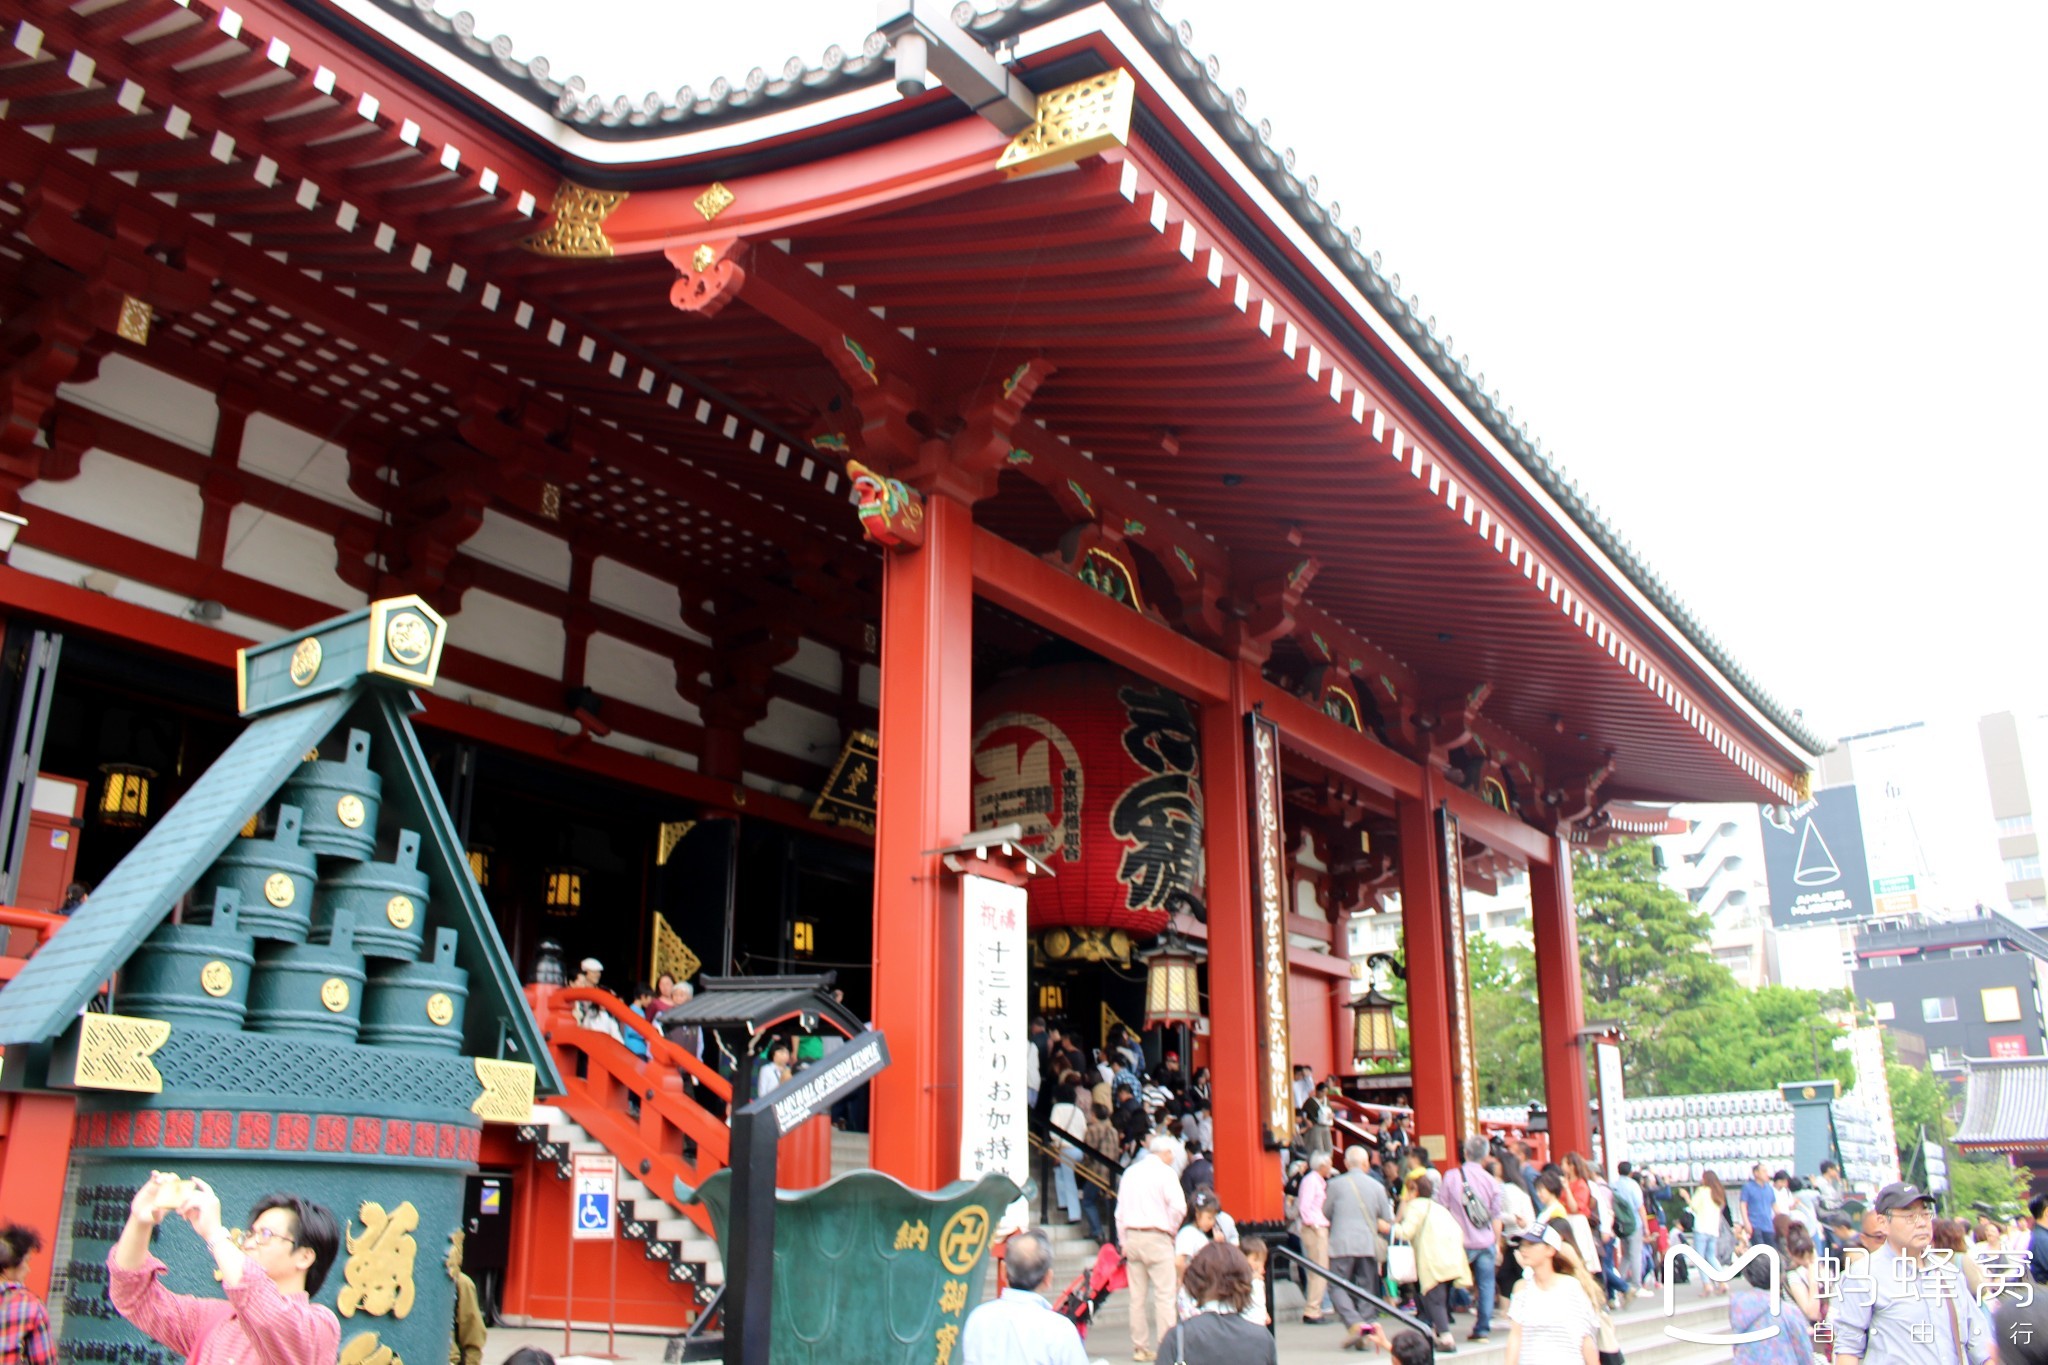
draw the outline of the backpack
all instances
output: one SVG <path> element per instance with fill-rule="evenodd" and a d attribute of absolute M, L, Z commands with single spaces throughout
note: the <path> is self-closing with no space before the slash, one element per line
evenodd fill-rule
<path fill-rule="evenodd" d="M 1619 1237 L 1625 1238 L 1635 1235 L 1639 1230 L 1639 1223 L 1634 1207 L 1623 1198 L 1616 1196 L 1612 1202 L 1612 1218 L 1614 1234 Z"/>

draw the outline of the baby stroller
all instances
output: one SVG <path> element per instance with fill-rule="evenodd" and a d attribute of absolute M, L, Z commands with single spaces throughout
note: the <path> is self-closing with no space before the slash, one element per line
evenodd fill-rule
<path fill-rule="evenodd" d="M 1077 1276 L 1062 1292 L 1052 1307 L 1072 1320 L 1084 1340 L 1097 1311 L 1112 1293 L 1128 1286 L 1124 1256 L 1115 1244 L 1103 1244 L 1091 1268 Z"/>

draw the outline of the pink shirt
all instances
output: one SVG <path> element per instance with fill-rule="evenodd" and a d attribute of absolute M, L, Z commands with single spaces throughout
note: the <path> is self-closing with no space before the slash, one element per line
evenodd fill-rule
<path fill-rule="evenodd" d="M 1330 1225 L 1325 1208 L 1327 1181 L 1319 1172 L 1312 1170 L 1302 1178 L 1298 1190 L 1298 1208 L 1302 1223 L 1307 1226 L 1327 1229 Z"/>
<path fill-rule="evenodd" d="M 1151 1229 L 1173 1236 L 1185 1221 L 1186 1199 L 1178 1176 L 1172 1166 L 1154 1154 L 1149 1153 L 1126 1170 L 1119 1185 L 1115 1219 L 1120 1236 L 1128 1230 Z"/>
<path fill-rule="evenodd" d="M 339 1354 L 340 1324 L 332 1310 L 312 1303 L 306 1294 L 281 1292 L 253 1260 L 246 1263 L 239 1287 L 225 1288 L 225 1299 L 202 1298 L 172 1293 L 159 1279 L 166 1265 L 152 1255 L 139 1270 L 120 1269 L 109 1252 L 109 1299 L 125 1319 L 159 1343 L 186 1356 L 192 1365 L 333 1365 Z"/>

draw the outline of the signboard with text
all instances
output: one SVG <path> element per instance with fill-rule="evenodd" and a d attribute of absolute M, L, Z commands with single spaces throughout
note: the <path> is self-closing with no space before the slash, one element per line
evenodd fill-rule
<path fill-rule="evenodd" d="M 1258 992 L 1257 1035 L 1262 1126 L 1268 1146 L 1284 1150 L 1293 1140 L 1295 1109 L 1291 1087 L 1292 1061 L 1288 1014 L 1289 992 L 1286 917 L 1291 898 L 1282 815 L 1279 726 L 1257 712 L 1247 716 L 1249 752 L 1247 768 L 1250 791 L 1254 972 Z"/>
<path fill-rule="evenodd" d="M 1479 1131 L 1476 1061 L 1468 968 L 1463 891 L 1461 832 L 1458 818 L 1442 807 L 1437 814 L 1441 853 L 1443 925 L 1452 1030 L 1453 1095 L 1458 1129 L 1451 1142 L 1454 1147 Z"/>
<path fill-rule="evenodd" d="M 971 1181 L 993 1172 L 1007 1175 L 1021 1188 L 1029 1181 L 1031 1164 L 1027 1122 L 1026 1049 L 1030 1047 L 1026 981 L 1029 959 L 1026 930 L 1028 896 L 1025 888 L 971 875 L 962 878 L 961 1090 L 960 1176 Z"/>
<path fill-rule="evenodd" d="M 1861 919 L 1873 914 L 1872 883 L 1868 873 L 1857 791 L 1854 787 L 1837 787 L 1816 793 L 1812 800 L 1797 805 L 1765 807 L 1762 837 L 1773 924 L 1778 927 Z M 1900 891 L 1886 891 L 1887 895 L 1911 894 Z"/>

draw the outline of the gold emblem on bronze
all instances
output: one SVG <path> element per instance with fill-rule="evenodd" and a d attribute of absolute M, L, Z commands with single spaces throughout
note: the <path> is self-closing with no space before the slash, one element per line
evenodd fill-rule
<path fill-rule="evenodd" d="M 417 666 L 429 656 L 432 644 L 432 631 L 426 621 L 416 613 L 407 611 L 395 614 L 390 618 L 385 631 L 386 647 L 394 658 L 408 666 Z"/>
<path fill-rule="evenodd" d="M 301 641 L 294 650 L 290 660 L 289 673 L 292 682 L 297 686 L 304 687 L 314 680 L 320 670 L 323 654 L 322 647 L 318 639 L 309 637 Z"/>
<path fill-rule="evenodd" d="M 402 930 L 411 927 L 416 917 L 416 906 L 410 897 L 401 894 L 394 896 L 388 901 L 386 911 L 388 920 L 394 927 Z"/>
<path fill-rule="evenodd" d="M 414 1269 L 418 1246 L 413 1234 L 419 1226 L 419 1213 L 409 1200 L 387 1213 L 381 1204 L 365 1200 L 358 1209 L 363 1231 L 357 1233 L 352 1222 L 346 1240 L 348 1258 L 344 1272 L 346 1283 L 337 1296 L 337 1308 L 342 1317 L 352 1316 L 359 1311 L 378 1316 L 407 1317 L 415 1300 Z"/>
<path fill-rule="evenodd" d="M 296 894 L 295 881 L 287 874 L 278 872 L 272 874 L 265 880 L 264 891 L 266 900 L 275 907 L 282 909 L 290 907 L 294 902 Z"/>
<path fill-rule="evenodd" d="M 366 809 L 362 800 L 354 794 L 347 794 L 338 799 L 335 810 L 338 821 L 347 828 L 356 829 L 362 826 L 366 818 Z"/>
<path fill-rule="evenodd" d="M 351 996 L 349 985 L 346 981 L 338 977 L 330 977 L 320 987 L 320 999 L 323 1006 L 331 1012 L 340 1013 L 348 1008 Z"/>
<path fill-rule="evenodd" d="M 938 1249 L 941 1263 L 946 1270 L 954 1274 L 966 1274 L 976 1264 L 989 1240 L 990 1221 L 987 1209 L 978 1205 L 970 1205 L 956 1212 L 944 1225 L 938 1238 Z"/>
<path fill-rule="evenodd" d="M 431 1022 L 437 1026 L 446 1027 L 454 1018 L 454 1005 L 451 997 L 447 993 L 436 992 L 430 996 L 426 1002 L 426 1013 Z"/>
<path fill-rule="evenodd" d="M 211 960 L 203 966 L 200 975 L 200 983 L 204 991 L 210 996 L 217 998 L 226 996 L 233 988 L 233 973 L 229 964 L 219 960 Z"/>

